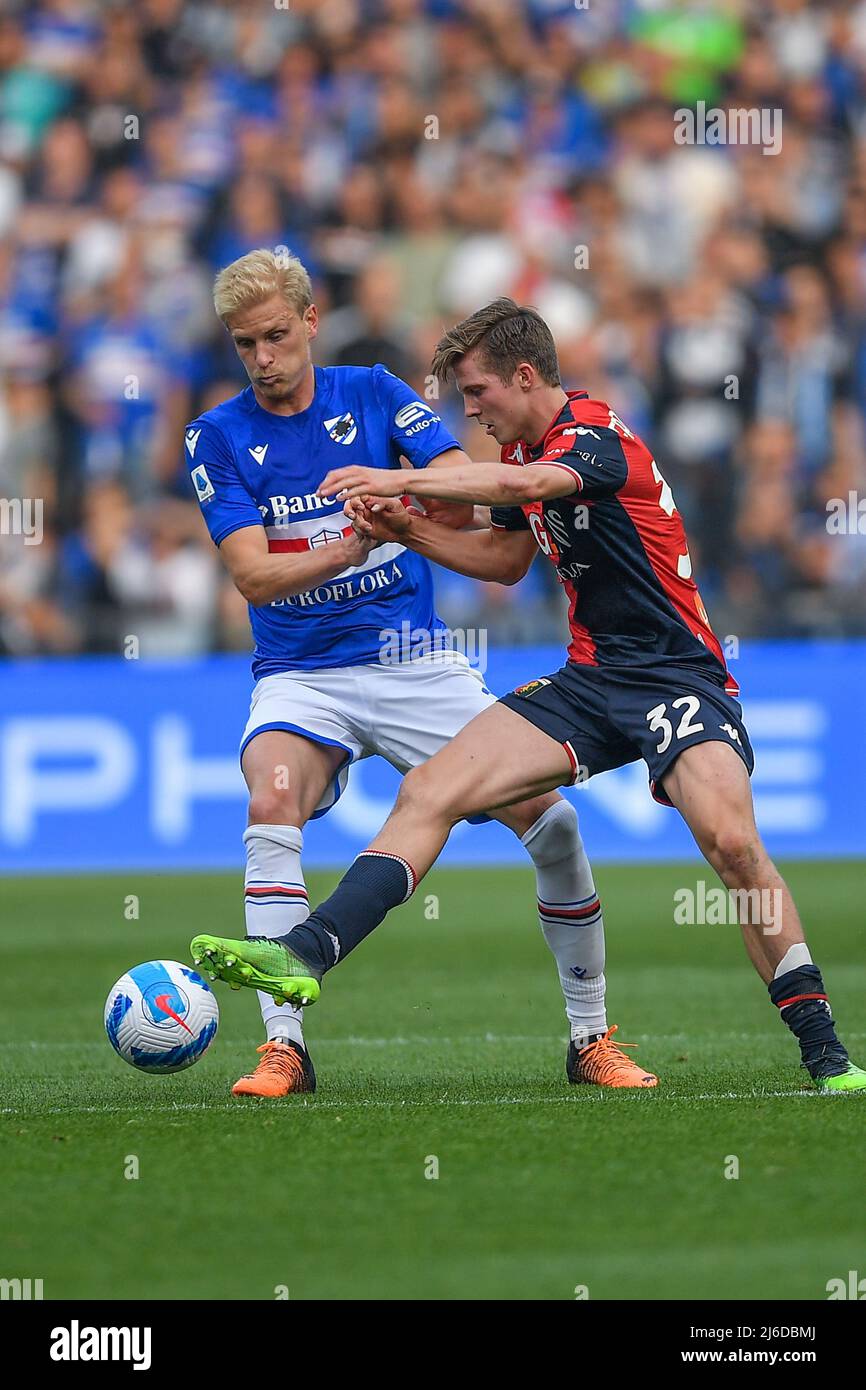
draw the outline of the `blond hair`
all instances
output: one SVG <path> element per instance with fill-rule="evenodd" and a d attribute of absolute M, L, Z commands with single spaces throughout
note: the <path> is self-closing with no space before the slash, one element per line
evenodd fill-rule
<path fill-rule="evenodd" d="M 263 248 L 249 252 L 222 269 L 215 278 L 213 290 L 214 308 L 219 317 L 225 324 L 231 316 L 239 311 L 252 307 L 277 294 L 301 316 L 312 303 L 313 297 L 310 276 L 301 261 L 289 253 L 286 248 L 278 247 L 278 255 L 269 249 Z"/>

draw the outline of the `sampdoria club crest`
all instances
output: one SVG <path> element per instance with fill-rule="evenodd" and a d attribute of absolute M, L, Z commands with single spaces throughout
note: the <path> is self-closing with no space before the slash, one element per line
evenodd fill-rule
<path fill-rule="evenodd" d="M 331 439 L 335 442 L 347 446 L 352 444 L 357 436 L 357 425 L 351 413 L 347 412 L 342 415 L 324 422 L 324 426 L 328 432 Z"/>

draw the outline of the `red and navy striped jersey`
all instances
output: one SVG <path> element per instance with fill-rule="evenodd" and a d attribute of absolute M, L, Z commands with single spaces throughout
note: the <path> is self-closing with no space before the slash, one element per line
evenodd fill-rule
<path fill-rule="evenodd" d="M 568 401 L 537 445 L 519 443 L 502 448 L 502 462 L 518 465 L 538 463 L 560 467 L 574 479 L 574 494 L 518 507 L 492 507 L 492 525 L 509 529 L 531 529 L 542 552 L 550 558 L 569 599 L 570 661 L 578 664 L 629 666 L 675 664 L 698 668 L 736 695 L 739 689 L 726 664 L 694 580 L 684 527 L 670 490 L 646 445 L 622 422 L 609 405 L 582 392 L 570 392 Z"/>

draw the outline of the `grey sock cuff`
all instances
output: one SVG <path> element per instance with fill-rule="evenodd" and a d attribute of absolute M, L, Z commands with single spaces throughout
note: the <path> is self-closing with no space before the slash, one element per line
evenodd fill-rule
<path fill-rule="evenodd" d="M 537 868 L 559 862 L 582 849 L 583 845 L 580 835 L 577 812 L 572 804 L 563 798 L 546 810 L 520 839 Z"/>

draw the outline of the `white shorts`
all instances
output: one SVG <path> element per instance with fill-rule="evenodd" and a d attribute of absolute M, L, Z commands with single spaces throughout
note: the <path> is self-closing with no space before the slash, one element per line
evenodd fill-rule
<path fill-rule="evenodd" d="M 436 652 L 402 663 L 280 673 L 261 678 L 253 689 L 250 714 L 242 739 L 240 754 L 257 734 L 270 730 L 284 730 L 345 751 L 346 759 L 319 804 L 313 818 L 330 811 L 346 787 L 350 763 L 378 753 L 402 773 L 426 761 L 448 743 L 474 717 L 496 702 L 496 697 L 486 688 L 483 677 L 460 652 Z"/>

